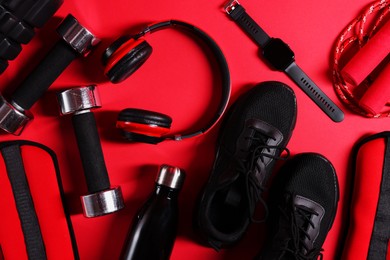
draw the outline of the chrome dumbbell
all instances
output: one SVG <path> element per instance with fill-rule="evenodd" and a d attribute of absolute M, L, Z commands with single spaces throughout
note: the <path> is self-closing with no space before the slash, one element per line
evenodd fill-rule
<path fill-rule="evenodd" d="M 71 89 L 58 93 L 58 99 L 62 115 L 72 114 L 72 122 L 76 137 L 84 172 L 88 188 L 90 194 L 81 197 L 85 217 L 95 217 L 115 212 L 123 208 L 124 206 L 123 198 L 120 187 L 111 187 L 104 158 L 94 115 L 91 110 L 101 107 L 99 95 L 96 86 L 89 86 Z"/>
<path fill-rule="evenodd" d="M 100 40 L 96 37 L 76 20 L 70 13 L 62 22 L 57 29 L 58 34 L 62 37 L 32 72 L 27 77 L 11 96 L 10 102 L 7 102 L 4 98 L 0 96 L 0 128 L 12 134 L 19 135 L 23 130 L 26 125 L 33 117 L 28 111 L 32 106 L 44 93 L 76 57 L 81 56 L 87 56 L 91 50 Z"/>

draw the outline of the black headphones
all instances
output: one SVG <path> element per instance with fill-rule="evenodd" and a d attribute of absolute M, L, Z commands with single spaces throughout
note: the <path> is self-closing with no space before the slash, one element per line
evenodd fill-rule
<path fill-rule="evenodd" d="M 191 133 L 172 136 L 167 135 L 172 122 L 171 117 L 160 113 L 139 109 L 129 108 L 122 110 L 119 114 L 117 122 L 117 128 L 120 128 L 124 137 L 129 141 L 142 142 L 156 144 L 164 140 L 180 140 L 196 136 L 206 132 L 214 126 L 220 118 L 225 110 L 229 100 L 231 88 L 230 85 L 230 74 L 226 60 L 221 50 L 214 40 L 204 32 L 198 28 L 190 24 L 180 21 L 174 20 L 170 20 L 151 25 L 142 31 L 134 36 L 122 36 L 110 45 L 105 51 L 102 58 L 105 69 L 105 74 L 112 83 L 120 83 L 132 74 L 145 62 L 152 52 L 152 48 L 143 38 L 146 34 L 155 32 L 155 31 L 168 28 L 176 28 L 183 29 L 189 32 L 197 38 L 203 41 L 210 49 L 214 55 L 219 67 L 222 80 L 222 95 L 219 107 L 215 115 L 207 125 L 199 130 Z"/>

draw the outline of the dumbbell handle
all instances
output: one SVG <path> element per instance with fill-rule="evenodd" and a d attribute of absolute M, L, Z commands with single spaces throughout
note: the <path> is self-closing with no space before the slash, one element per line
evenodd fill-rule
<path fill-rule="evenodd" d="M 79 54 L 69 46 L 69 44 L 61 40 L 56 44 L 41 62 L 27 77 L 12 95 L 12 101 L 25 110 L 29 110 L 32 106 L 44 93 L 68 66 Z"/>
<path fill-rule="evenodd" d="M 89 193 L 94 193 L 109 189 L 110 187 L 110 183 L 105 163 L 100 140 L 97 129 L 96 122 L 93 112 L 84 112 L 86 113 L 76 114 L 72 116 L 72 121 L 76 137 L 81 159 L 87 184 Z"/>

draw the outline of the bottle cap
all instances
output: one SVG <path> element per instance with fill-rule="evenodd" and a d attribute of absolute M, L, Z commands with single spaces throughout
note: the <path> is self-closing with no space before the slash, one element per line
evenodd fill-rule
<path fill-rule="evenodd" d="M 173 189 L 180 189 L 182 186 L 184 182 L 185 176 L 185 172 L 181 169 L 177 167 L 166 165 L 161 165 L 159 171 L 159 173 L 156 179 L 157 184 L 169 187 Z"/>

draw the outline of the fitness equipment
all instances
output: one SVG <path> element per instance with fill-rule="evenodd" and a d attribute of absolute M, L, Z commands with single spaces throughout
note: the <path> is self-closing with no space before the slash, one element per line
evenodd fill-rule
<path fill-rule="evenodd" d="M 352 151 L 352 167 L 351 172 L 353 177 L 348 179 L 351 184 L 350 193 L 345 205 L 349 206 L 346 225 L 342 230 L 344 230 L 344 235 L 340 240 L 339 245 L 342 250 L 342 255 L 336 258 L 345 260 L 364 259 L 388 259 L 388 243 L 390 236 L 390 230 L 389 226 L 390 216 L 389 200 L 390 178 L 390 132 L 386 131 L 364 137 L 356 143 Z"/>
<path fill-rule="evenodd" d="M 215 41 L 200 29 L 190 24 L 180 21 L 174 20 L 170 20 L 148 26 L 142 31 L 133 36 L 122 36 L 111 44 L 104 53 L 102 59 L 105 66 L 105 75 L 114 83 L 118 83 L 123 81 L 138 69 L 147 59 L 151 55 L 152 47 L 142 38 L 147 34 L 155 32 L 159 30 L 170 28 L 180 29 L 190 33 L 191 35 L 205 43 L 210 49 L 214 55 L 220 71 L 222 80 L 222 95 L 219 107 L 215 115 L 207 125 L 199 130 L 189 133 L 181 134 L 173 136 L 167 135 L 172 121 L 170 116 L 159 113 L 141 109 L 128 108 L 121 111 L 118 117 L 117 127 L 121 129 L 124 137 L 129 141 L 142 142 L 153 144 L 166 140 L 180 140 L 200 135 L 206 132 L 213 127 L 220 118 L 225 110 L 229 100 L 230 92 L 230 76 L 228 66 L 225 57 Z"/>
<path fill-rule="evenodd" d="M 77 141 L 88 189 L 90 194 L 81 197 L 85 217 L 95 217 L 104 215 L 118 211 L 124 207 L 123 197 L 120 187 L 111 187 L 104 158 L 94 115 L 90 110 L 102 107 L 101 106 L 99 94 L 95 85 L 66 90 L 58 93 L 58 100 L 62 115 L 72 114 L 72 121 Z"/>
<path fill-rule="evenodd" d="M 29 43 L 35 34 L 34 27 L 41 28 L 53 15 L 59 8 L 63 4 L 63 0 L 38 0 L 34 1 L 18 0 L 6 0 L 0 2 L 0 75 L 8 66 L 8 60 L 13 60 L 18 56 L 22 49 L 21 44 L 25 44 Z"/>
<path fill-rule="evenodd" d="M 21 133 L 28 122 L 33 119 L 32 114 L 28 111 L 32 106 L 44 93 L 51 85 L 55 80 L 77 56 L 87 56 L 91 50 L 100 40 L 96 37 L 77 21 L 70 13 L 62 22 L 57 29 L 58 34 L 63 38 L 55 45 L 41 62 L 27 77 L 12 95 L 10 103 L 0 96 L 0 128 L 10 133 L 17 135 Z"/>
<path fill-rule="evenodd" d="M 390 53 L 390 23 L 388 22 L 383 25 L 383 27 L 370 37 L 370 39 L 351 59 L 343 68 L 341 72 L 345 80 L 355 86 L 359 85 Z"/>
<path fill-rule="evenodd" d="M 77 245 L 69 213 L 65 206 L 65 196 L 62 184 L 57 157 L 51 149 L 41 144 L 23 140 L 0 142 L 0 206 L 1 210 L 0 233 L 0 259 L 17 259 L 21 260 L 34 259 L 48 260 L 55 259 L 68 259 L 79 260 Z"/>
<path fill-rule="evenodd" d="M 390 10 L 390 2 L 381 0 L 372 3 L 341 32 L 335 44 L 332 72 L 334 89 L 340 100 L 349 108 L 353 111 L 363 116 L 373 118 L 386 117 L 390 117 L 390 111 L 383 111 L 384 106 L 390 97 L 390 92 L 388 86 L 388 81 L 390 77 L 389 53 L 390 49 L 390 22 L 388 21 Z M 352 52 L 357 50 L 357 52 L 353 57 L 349 57 Z"/>
<path fill-rule="evenodd" d="M 359 106 L 363 108 L 367 111 L 372 114 L 377 114 L 381 112 L 383 108 L 388 102 L 390 98 L 390 91 L 389 87 L 390 77 L 390 63 L 387 63 L 386 67 L 382 70 L 380 74 L 371 85 L 361 98 L 359 102 Z"/>
<path fill-rule="evenodd" d="M 271 37 L 249 16 L 237 0 L 231 0 L 225 7 L 225 11 L 242 30 L 249 35 L 254 42 L 262 49 L 264 59 L 276 70 L 286 73 L 312 100 L 326 115 L 336 122 L 341 122 L 344 118 L 344 114 L 330 98 L 310 79 L 296 63 L 294 53 L 287 44 L 280 39 Z"/>

